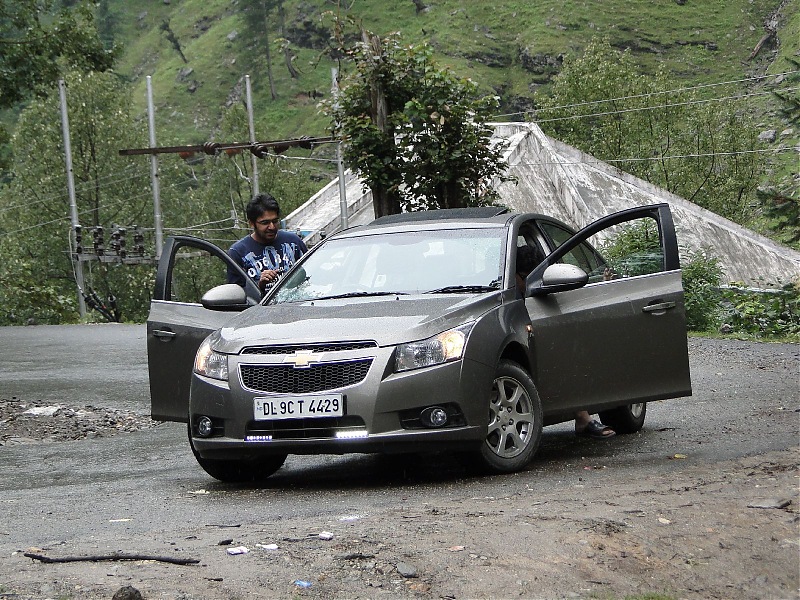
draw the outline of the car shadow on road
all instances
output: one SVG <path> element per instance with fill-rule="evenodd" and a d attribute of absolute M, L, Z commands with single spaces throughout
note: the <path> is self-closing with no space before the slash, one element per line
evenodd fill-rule
<path fill-rule="evenodd" d="M 280 470 L 265 481 L 246 484 L 234 484 L 214 483 L 207 487 L 221 490 L 254 489 L 341 490 L 364 490 L 398 486 L 438 485 L 477 480 L 489 477 L 505 477 L 507 476 L 481 472 L 474 457 L 467 453 L 442 452 L 427 454 L 353 454 L 342 456 L 291 456 Z M 522 472 L 540 471 L 551 473 L 572 470 L 576 463 L 594 464 L 625 450 L 637 443 L 636 438 L 647 432 L 604 440 L 576 437 L 571 430 L 545 429 L 537 455 Z"/>

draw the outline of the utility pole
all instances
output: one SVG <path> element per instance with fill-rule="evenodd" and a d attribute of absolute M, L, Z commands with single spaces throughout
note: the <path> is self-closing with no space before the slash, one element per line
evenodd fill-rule
<path fill-rule="evenodd" d="M 245 78 L 246 90 L 246 98 L 250 139 L 251 144 L 255 144 L 256 142 L 254 123 L 251 83 L 250 76 L 246 74 Z M 257 158 L 255 154 L 251 154 L 252 174 L 252 185 L 253 197 L 259 194 L 259 184 Z"/>
<path fill-rule="evenodd" d="M 163 243 L 162 218 L 162 214 L 160 204 L 160 192 L 158 168 L 158 162 L 156 154 L 152 153 L 150 158 L 151 166 L 151 185 L 153 192 L 154 218 L 155 238 L 155 256 L 156 262 L 160 258 Z M 146 77 L 149 138 L 150 147 L 155 149 L 156 145 L 154 115 L 154 108 L 152 94 L 152 89 L 151 76 Z"/>
<path fill-rule="evenodd" d="M 84 286 L 83 264 L 80 260 L 77 250 L 77 241 L 73 237 L 80 227 L 76 201 L 69 126 L 66 98 L 66 89 L 64 80 L 59 80 L 59 87 L 63 140 L 66 166 L 72 230 L 70 237 L 71 254 L 70 259 L 73 264 L 78 292 L 79 316 L 84 319 L 86 312 L 86 304 L 83 296 Z"/>
<path fill-rule="evenodd" d="M 338 183 L 340 200 L 340 214 L 341 230 L 347 229 L 349 225 L 348 212 L 346 193 L 346 184 L 344 176 L 344 171 L 342 151 L 342 143 L 340 139 L 337 144 L 336 156 L 337 160 Z M 332 92 L 337 109 L 338 107 L 338 98 L 339 94 L 338 79 L 338 71 L 335 67 L 331 69 L 332 79 Z"/>

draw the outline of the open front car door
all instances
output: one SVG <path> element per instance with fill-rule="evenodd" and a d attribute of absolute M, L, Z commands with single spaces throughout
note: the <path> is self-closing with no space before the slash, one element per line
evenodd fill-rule
<path fill-rule="evenodd" d="M 177 236 L 166 239 L 158 266 L 154 291 L 147 323 L 147 342 L 152 418 L 158 420 L 187 422 L 189 392 L 194 359 L 197 349 L 208 334 L 222 326 L 232 313 L 204 308 L 200 300 L 207 290 L 226 282 L 226 275 L 228 264 L 242 271 L 220 248 L 203 240 L 187 236 Z M 247 284 L 245 288 L 246 305 L 255 305 L 262 298 L 258 287 L 242 272 Z"/>
<path fill-rule="evenodd" d="M 541 224 L 541 233 L 551 246 L 551 253 L 526 279 L 526 305 L 533 327 L 536 379 L 543 402 L 567 419 L 575 411 L 587 408 L 592 412 L 614 410 L 654 400 L 691 395 L 683 292 L 677 242 L 672 217 L 667 203 L 622 211 L 599 220 L 559 244 L 548 234 L 546 222 Z"/>

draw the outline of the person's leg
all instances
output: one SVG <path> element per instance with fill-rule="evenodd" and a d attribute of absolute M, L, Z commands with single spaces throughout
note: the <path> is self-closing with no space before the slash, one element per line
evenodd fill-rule
<path fill-rule="evenodd" d="M 588 411 L 584 410 L 576 412 L 575 419 L 575 431 L 576 435 L 583 435 L 598 439 L 604 439 L 612 437 L 616 435 L 615 431 L 609 427 L 604 425 L 598 420 L 592 420 Z"/>
<path fill-rule="evenodd" d="M 575 415 L 575 426 L 576 432 L 583 431 L 588 425 L 591 421 L 591 417 L 587 410 L 578 411 Z"/>

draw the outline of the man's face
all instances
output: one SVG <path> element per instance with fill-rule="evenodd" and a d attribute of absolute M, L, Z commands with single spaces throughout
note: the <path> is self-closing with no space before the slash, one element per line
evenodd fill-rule
<path fill-rule="evenodd" d="M 256 221 L 251 221 L 250 223 L 254 230 L 254 238 L 261 243 L 266 244 L 271 244 L 275 239 L 280 226 L 280 219 L 278 213 L 274 211 L 264 211 Z"/>

